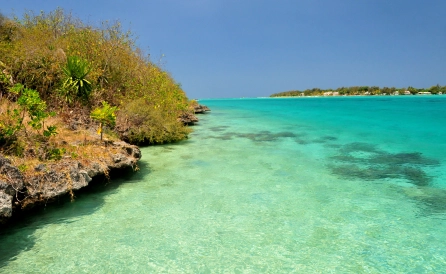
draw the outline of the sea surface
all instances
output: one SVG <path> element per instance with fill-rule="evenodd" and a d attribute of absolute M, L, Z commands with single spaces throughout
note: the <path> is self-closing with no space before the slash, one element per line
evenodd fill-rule
<path fill-rule="evenodd" d="M 285 98 L 200 100 L 213 111 L 199 117 L 200 121 L 188 140 L 176 144 L 143 148 L 139 172 L 92 188 L 88 193 L 78 193 L 75 202 L 54 206 L 50 205 L 33 216 L 7 230 L 0 231 L 0 273 L 446 273 L 446 96 L 388 96 L 380 97 Z"/>

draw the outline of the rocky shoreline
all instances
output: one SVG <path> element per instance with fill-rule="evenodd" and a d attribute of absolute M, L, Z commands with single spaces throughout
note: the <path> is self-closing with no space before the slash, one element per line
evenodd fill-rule
<path fill-rule="evenodd" d="M 58 198 L 67 196 L 73 198 L 76 191 L 86 187 L 96 178 L 104 177 L 109 180 L 109 173 L 118 170 L 131 169 L 138 170 L 137 162 L 142 158 L 141 150 L 138 146 L 129 144 L 123 141 L 100 141 L 98 140 L 88 144 L 101 148 L 101 150 L 106 152 L 102 156 L 98 156 L 86 162 L 67 157 L 57 161 L 50 161 L 38 164 L 32 167 L 31 176 L 28 171 L 26 175 L 9 159 L 0 154 L 0 228 L 14 218 L 20 216 L 31 209 L 40 207 L 57 200 Z M 180 116 L 181 121 L 186 124 L 193 125 L 199 120 L 194 114 L 188 116 Z M 194 108 L 195 114 L 203 114 L 211 110 L 206 106 L 197 104 Z"/>
<path fill-rule="evenodd" d="M 193 125 L 199 121 L 198 117 L 195 114 L 204 114 L 209 111 L 211 111 L 207 106 L 198 104 L 194 106 L 194 114 L 190 113 L 191 112 L 186 112 L 182 113 L 178 119 L 178 121 L 179 121 L 186 125 Z"/>
<path fill-rule="evenodd" d="M 32 175 L 25 176 L 10 160 L 0 155 L 0 224 L 5 224 L 9 220 L 34 207 L 44 205 L 60 197 L 68 195 L 73 197 L 75 191 L 85 187 L 95 178 L 102 176 L 108 177 L 109 172 L 128 168 L 137 169 L 137 161 L 142 157 L 140 149 L 136 146 L 120 141 L 116 142 L 107 142 L 97 145 L 102 145 L 104 150 L 110 151 L 107 158 L 97 158 L 88 163 L 82 163 L 74 159 L 69 158 L 54 162 L 50 162 L 35 166 Z"/>

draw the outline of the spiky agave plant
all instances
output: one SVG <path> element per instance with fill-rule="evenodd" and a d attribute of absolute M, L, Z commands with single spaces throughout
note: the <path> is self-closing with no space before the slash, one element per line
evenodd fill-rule
<path fill-rule="evenodd" d="M 90 64 L 85 60 L 77 56 L 68 56 L 66 65 L 62 69 L 66 77 L 62 85 L 62 94 L 65 98 L 67 102 L 71 103 L 74 99 L 80 98 L 81 100 L 88 101 L 89 98 L 92 91 L 92 86 L 91 82 L 86 79 L 91 70 Z"/>

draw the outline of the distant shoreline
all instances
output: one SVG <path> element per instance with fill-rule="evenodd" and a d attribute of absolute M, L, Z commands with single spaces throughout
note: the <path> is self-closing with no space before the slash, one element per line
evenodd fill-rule
<path fill-rule="evenodd" d="M 263 96 L 259 97 L 246 97 L 224 98 L 212 98 L 200 99 L 200 101 L 205 101 L 232 100 L 242 100 L 263 99 L 285 99 L 306 98 L 332 98 L 353 97 L 410 97 L 414 98 L 416 97 L 439 96 L 446 95 L 446 94 L 432 94 L 430 95 L 377 95 L 349 95 L 327 96 L 320 95 L 298 96 L 281 96 L 267 97 Z"/>
<path fill-rule="evenodd" d="M 324 95 L 313 95 L 303 96 L 305 95 L 299 96 L 282 96 L 262 97 L 258 97 L 256 98 L 262 99 L 266 99 L 266 98 L 270 99 L 279 98 L 329 98 L 350 97 L 418 97 L 435 96 L 439 96 L 446 95 L 446 94 L 424 94 L 404 95 L 387 95 L 381 94 L 383 95 Z"/>
<path fill-rule="evenodd" d="M 342 87 L 335 89 L 325 89 L 325 90 L 317 88 L 309 89 L 303 91 L 295 90 L 288 91 L 271 94 L 270 97 L 295 97 L 318 96 L 328 97 L 333 96 L 375 96 L 379 95 L 386 96 L 414 95 L 441 95 L 446 94 L 446 86 L 435 85 L 429 88 L 424 88 L 418 89 L 410 86 L 406 88 L 385 87 L 381 88 L 377 86 L 362 86 Z"/>

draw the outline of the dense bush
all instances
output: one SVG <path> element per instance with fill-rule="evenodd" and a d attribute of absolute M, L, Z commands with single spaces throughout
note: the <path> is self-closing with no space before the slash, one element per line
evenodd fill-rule
<path fill-rule="evenodd" d="M 46 158 L 46 153 L 48 153 L 48 141 L 51 136 L 57 135 L 56 126 L 52 125 L 45 125 L 45 120 L 55 114 L 47 111 L 46 103 L 40 97 L 37 91 L 26 88 L 20 84 L 16 84 L 8 89 L 8 91 L 12 98 L 17 98 L 16 102 L 12 102 L 5 100 L 2 102 L 0 116 L 0 145 L 4 148 L 2 152 L 20 156 L 25 156 L 26 151 L 33 157 Z M 38 155 L 33 147 L 45 147 Z M 31 133 L 28 129 L 32 129 Z"/>
<path fill-rule="evenodd" d="M 135 40 L 130 32 L 123 31 L 119 22 L 111 23 L 105 22 L 99 27 L 87 25 L 60 9 L 47 13 L 25 13 L 22 18 L 10 19 L 0 16 L 0 90 L 0 100 L 14 102 L 17 98 L 6 98 L 7 90 L 16 83 L 22 84 L 25 88 L 35 90 L 50 110 L 56 111 L 59 117 L 67 120 L 74 119 L 74 113 L 85 117 L 79 120 L 90 121 L 89 112 L 105 102 L 118 109 L 116 120 L 116 128 L 120 136 L 130 142 L 150 144 L 172 142 L 186 138 L 190 130 L 178 121 L 180 113 L 190 111 L 189 102 L 180 85 L 173 80 L 168 73 L 152 62 L 135 45 Z M 0 111 L 0 115 L 5 111 L 4 107 Z M 90 111 L 77 111 L 86 108 Z"/>
<path fill-rule="evenodd" d="M 122 139 L 131 143 L 144 144 L 159 144 L 169 142 L 174 142 L 186 138 L 188 133 L 190 132 L 189 129 L 183 126 L 176 121 L 167 116 L 170 116 L 169 112 L 161 111 L 156 110 L 163 106 L 155 105 L 148 108 L 147 99 L 143 98 L 131 100 L 120 109 L 117 122 L 117 129 Z"/>

